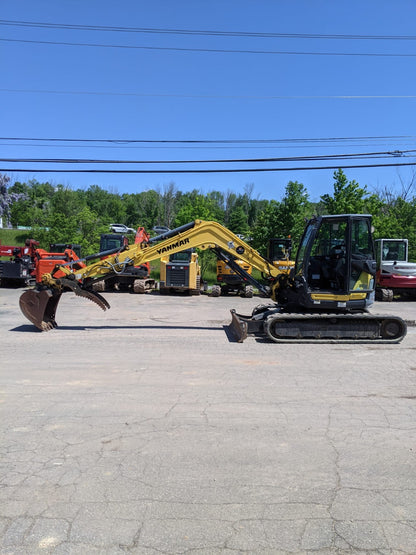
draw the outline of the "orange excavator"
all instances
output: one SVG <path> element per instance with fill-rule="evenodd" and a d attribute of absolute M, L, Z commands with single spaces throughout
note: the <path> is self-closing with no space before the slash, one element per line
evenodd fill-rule
<path fill-rule="evenodd" d="M 264 337 L 276 343 L 350 342 L 399 343 L 406 335 L 406 324 L 400 317 L 370 314 L 369 309 L 374 300 L 376 266 L 374 246 L 371 230 L 371 215 L 345 214 L 311 218 L 306 225 L 294 264 L 287 265 L 267 260 L 236 235 L 216 222 L 197 220 L 157 237 L 155 241 L 128 246 L 115 254 L 97 262 L 78 268 L 72 264 L 60 265 L 42 277 L 42 283 L 34 289 L 25 292 L 20 298 L 20 307 L 24 315 L 40 330 L 50 330 L 57 326 L 55 315 L 60 298 L 65 291 L 71 291 L 94 302 L 105 311 L 110 305 L 103 296 L 93 290 L 93 285 L 97 280 L 108 279 L 129 266 L 145 263 L 188 248 L 210 249 L 235 271 L 255 286 L 263 296 L 269 297 L 273 302 L 256 307 L 250 316 L 241 315 L 232 310 L 231 328 L 240 343 L 250 334 Z M 243 260 L 259 271 L 263 279 L 261 283 L 242 269 L 235 260 Z"/>

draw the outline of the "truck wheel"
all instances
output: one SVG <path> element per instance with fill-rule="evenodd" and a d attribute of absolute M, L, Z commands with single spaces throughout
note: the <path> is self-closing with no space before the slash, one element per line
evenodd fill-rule
<path fill-rule="evenodd" d="M 211 291 L 211 296 L 214 297 L 219 297 L 221 294 L 221 287 L 218 285 L 213 285 Z"/>
<path fill-rule="evenodd" d="M 252 298 L 253 296 L 253 287 L 252 285 L 248 285 L 245 287 L 244 296 L 247 298 Z"/>
<path fill-rule="evenodd" d="M 392 302 L 393 300 L 393 290 L 385 288 L 380 288 L 376 290 L 376 300 L 383 302 Z"/>

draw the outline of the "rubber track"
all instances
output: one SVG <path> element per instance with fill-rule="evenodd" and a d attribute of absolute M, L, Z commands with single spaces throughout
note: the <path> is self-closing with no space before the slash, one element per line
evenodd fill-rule
<path fill-rule="evenodd" d="M 407 330 L 407 326 L 404 320 L 396 316 L 386 316 L 374 314 L 321 314 L 276 313 L 268 317 L 264 323 L 264 332 L 266 336 L 274 342 L 279 343 L 350 343 L 393 344 L 398 343 L 405 337 Z M 280 320 L 281 322 L 298 320 L 300 323 L 307 322 L 316 321 L 316 329 L 318 330 L 323 327 L 320 323 L 327 325 L 332 323 L 327 321 L 333 320 L 340 321 L 350 321 L 352 327 L 349 329 L 354 329 L 354 322 L 360 325 L 364 323 L 372 321 L 377 324 L 377 328 L 384 322 L 393 321 L 398 323 L 402 328 L 402 334 L 394 338 L 370 337 L 359 337 L 359 329 L 357 332 L 357 337 L 352 338 L 334 337 L 313 338 L 291 337 L 276 337 L 266 331 L 272 321 Z M 336 324 L 333 324 L 334 333 L 336 330 Z M 340 330 L 341 335 L 344 330 Z"/>

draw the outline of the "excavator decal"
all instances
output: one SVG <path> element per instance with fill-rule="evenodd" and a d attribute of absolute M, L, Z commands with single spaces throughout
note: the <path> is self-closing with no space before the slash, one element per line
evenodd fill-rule
<path fill-rule="evenodd" d="M 175 249 L 175 250 L 186 245 L 190 243 L 189 239 L 181 239 L 176 242 L 157 250 L 158 254 L 162 255 L 167 252 L 169 252 Z"/>

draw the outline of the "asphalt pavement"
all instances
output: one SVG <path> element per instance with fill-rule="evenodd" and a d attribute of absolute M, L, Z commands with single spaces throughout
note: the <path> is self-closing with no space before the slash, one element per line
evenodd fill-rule
<path fill-rule="evenodd" d="M 228 334 L 231 307 L 248 314 L 263 299 L 232 297 L 192 297 L 106 293 L 111 309 L 106 312 L 70 293 L 64 294 L 57 312 L 58 329 L 45 333 L 37 331 L 22 315 L 17 304 L 22 290 L 0 289 L 0 335 L 2 348 L 0 381 L 0 554 L 192 554 L 205 555 L 250 553 L 281 554 L 416 553 L 416 327 L 416 302 L 375 303 L 372 312 L 396 314 L 409 322 L 408 334 L 399 345 L 343 344 L 275 344 L 251 337 L 239 345 Z"/>

